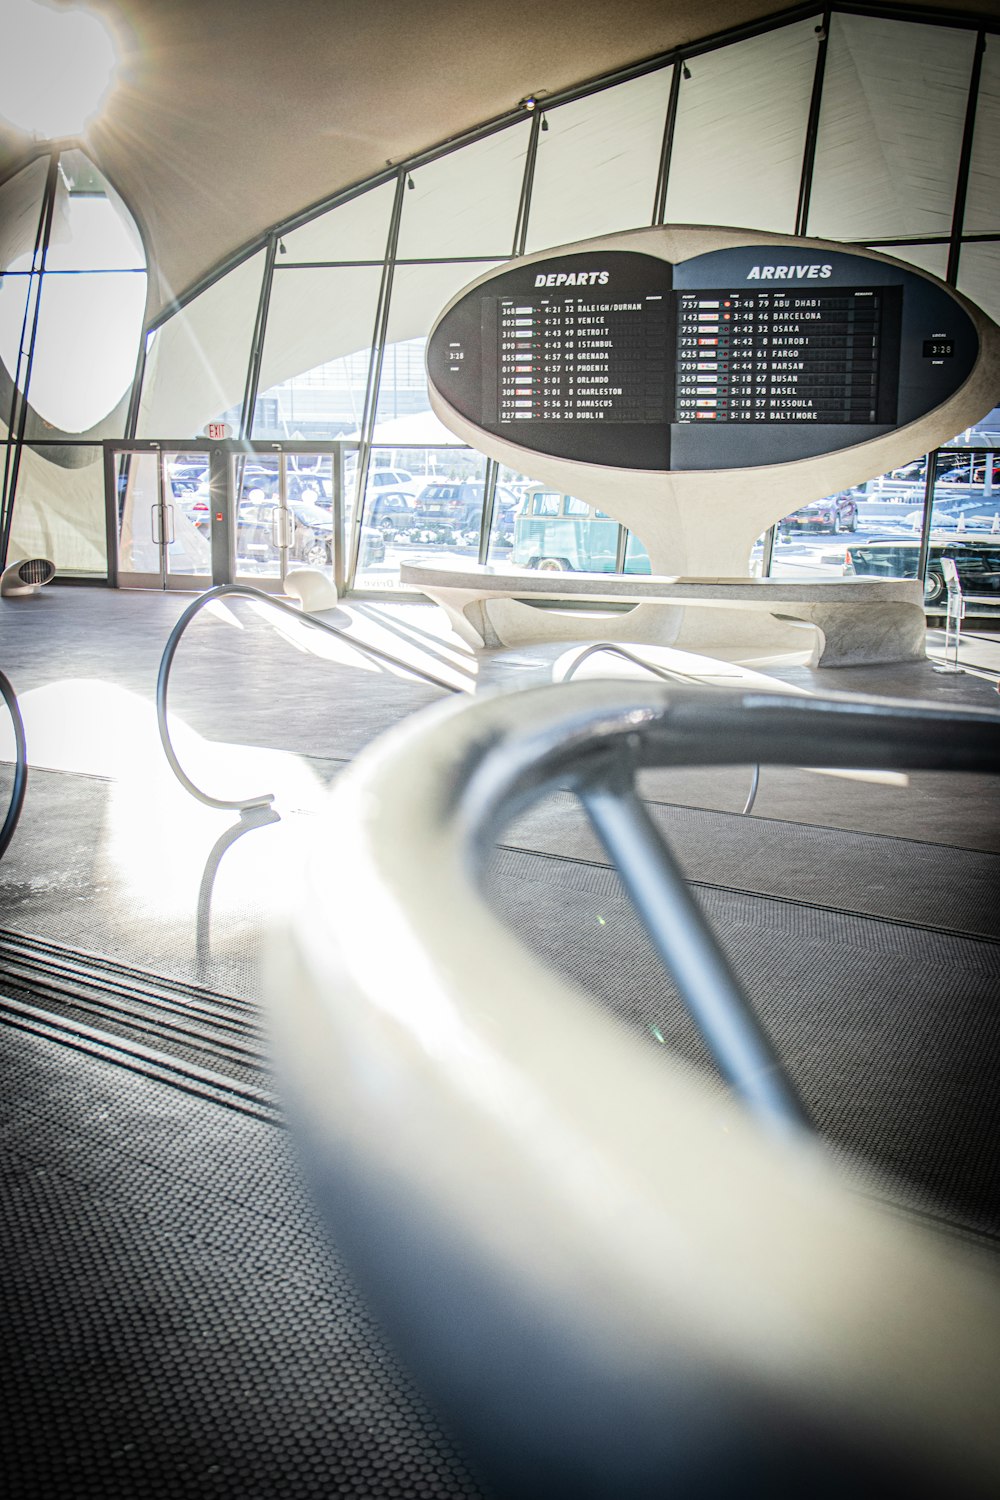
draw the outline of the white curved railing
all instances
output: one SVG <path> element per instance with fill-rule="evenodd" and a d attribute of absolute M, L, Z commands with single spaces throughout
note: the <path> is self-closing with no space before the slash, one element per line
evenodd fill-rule
<path fill-rule="evenodd" d="M 1000 1299 L 994 1282 L 846 1189 L 803 1122 L 794 1094 L 706 931 L 694 924 L 671 863 L 633 794 L 633 772 L 651 765 L 745 763 L 990 771 L 1000 764 L 1000 717 L 910 704 L 617 682 L 578 683 L 435 707 L 409 719 L 364 752 L 338 782 L 272 955 L 272 1016 L 288 1102 L 334 1236 L 406 1357 L 503 1494 L 546 1499 L 658 1495 L 986 1493 L 1000 1478 L 1000 1433 L 992 1404 L 1000 1384 Z M 496 837 L 511 818 L 556 786 L 578 793 L 746 1110 L 604 1016 L 582 992 L 552 973 L 492 914 L 479 886 Z"/>

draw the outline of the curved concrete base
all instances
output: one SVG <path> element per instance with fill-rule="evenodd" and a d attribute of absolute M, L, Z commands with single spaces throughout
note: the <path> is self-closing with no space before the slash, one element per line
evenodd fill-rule
<path fill-rule="evenodd" d="M 317 613 L 334 607 L 338 602 L 338 592 L 332 580 L 326 573 L 314 568 L 299 568 L 287 574 L 285 582 L 285 591 L 289 596 L 298 600 L 303 610 L 308 613 Z"/>
<path fill-rule="evenodd" d="M 747 578 L 696 578 L 546 573 L 486 566 L 403 563 L 400 581 L 415 585 L 443 607 L 456 633 L 474 649 L 552 640 L 608 639 L 658 644 L 745 660 L 793 652 L 803 664 L 829 666 L 889 663 L 924 659 L 926 628 L 920 584 L 915 580 L 834 579 L 814 582 Z M 593 605 L 593 609 L 532 608 L 531 599 Z M 634 605 L 627 613 L 609 612 L 601 607 L 614 601 Z"/>

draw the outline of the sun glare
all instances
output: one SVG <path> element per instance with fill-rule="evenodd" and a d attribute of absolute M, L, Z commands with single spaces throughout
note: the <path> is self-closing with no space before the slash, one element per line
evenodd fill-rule
<path fill-rule="evenodd" d="M 117 59 L 112 35 L 101 18 L 81 8 L 55 8 L 35 0 L 8 0 L 4 24 L 4 45 L 0 53 L 0 113 L 15 127 L 41 138 L 55 140 L 79 135 L 99 111 L 114 82 Z"/>

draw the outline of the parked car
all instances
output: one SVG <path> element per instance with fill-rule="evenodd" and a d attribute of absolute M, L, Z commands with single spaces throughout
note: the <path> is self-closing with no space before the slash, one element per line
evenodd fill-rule
<path fill-rule="evenodd" d="M 514 523 L 514 540 L 510 559 L 513 565 L 551 571 L 613 572 L 616 568 L 619 531 L 619 523 L 604 512 L 594 509 L 575 497 L 564 495 L 542 486 L 528 490 Z M 638 538 L 630 538 L 627 560 L 629 572 L 647 573 L 651 571 L 648 553 Z"/>
<path fill-rule="evenodd" d="M 982 486 L 986 478 L 986 467 L 985 460 L 961 462 L 939 475 L 939 482 L 970 486 Z M 994 460 L 990 467 L 991 485 L 1000 485 L 1000 460 Z"/>
<path fill-rule="evenodd" d="M 941 606 L 947 591 L 941 567 L 942 557 L 953 558 L 964 594 L 1000 604 L 1000 537 L 968 539 L 931 534 L 927 570 L 924 582 L 924 600 L 928 607 Z M 899 538 L 871 539 L 861 544 L 852 543 L 845 554 L 845 574 L 863 577 L 888 578 L 916 578 L 919 557 L 919 541 Z"/>
<path fill-rule="evenodd" d="M 509 486 L 497 484 L 495 492 L 491 532 L 493 545 L 509 547 L 513 545 L 516 516 L 525 496 Z"/>
<path fill-rule="evenodd" d="M 286 495 L 289 502 L 299 500 L 331 509 L 333 492 L 331 479 L 327 475 L 311 470 L 297 470 L 290 467 L 286 470 Z"/>
<path fill-rule="evenodd" d="M 483 481 L 455 481 L 434 481 L 426 485 L 416 499 L 414 523 L 417 532 L 445 543 L 475 545 L 480 534 L 484 497 Z M 513 540 L 514 518 L 521 499 L 509 486 L 498 484 L 495 488 L 493 512 L 493 532 L 500 544 L 509 546 Z"/>
<path fill-rule="evenodd" d="M 236 523 L 236 556 L 243 560 L 270 561 L 278 556 L 278 505 L 274 500 L 245 500 L 238 505 Z M 313 525 L 303 522 L 292 511 L 292 544 L 289 549 L 290 555 L 297 560 L 314 562 L 322 567 L 326 561 L 325 536 L 332 536 L 332 524 L 329 516 L 314 508 L 322 519 L 322 525 L 315 517 Z M 315 555 L 311 558 L 307 555 L 311 549 Z"/>
<path fill-rule="evenodd" d="M 207 464 L 205 459 L 197 455 L 189 457 L 179 457 L 167 464 L 166 470 L 171 489 L 175 497 L 180 497 L 199 488 L 203 482 L 207 483 Z"/>
<path fill-rule="evenodd" d="M 370 500 L 373 496 L 390 490 L 400 492 L 415 497 L 424 481 L 406 470 L 394 468 L 373 467 L 369 470 L 366 483 L 366 495 Z M 350 469 L 346 476 L 348 489 L 352 491 L 356 480 L 356 470 Z"/>
<path fill-rule="evenodd" d="M 858 508 L 856 497 L 850 491 L 843 491 L 828 497 L 805 504 L 779 521 L 778 528 L 781 535 L 797 531 L 806 532 L 829 532 L 844 531 L 853 532 L 857 530 Z"/>
<path fill-rule="evenodd" d="M 279 460 L 275 458 L 261 462 L 250 458 L 237 463 L 236 471 L 241 487 L 240 491 L 242 500 L 270 499 L 278 495 L 280 483 Z M 259 491 L 259 497 L 254 493 Z"/>
<path fill-rule="evenodd" d="M 291 502 L 288 508 L 293 523 L 289 550 L 289 559 L 316 567 L 331 567 L 333 558 L 333 527 L 330 512 L 307 502 Z M 241 503 L 238 514 L 237 555 L 243 559 L 271 561 L 278 556 L 276 513 L 279 509 L 275 501 Z M 359 554 L 359 567 L 365 568 L 381 562 L 385 555 L 385 543 L 382 534 L 376 527 L 362 526 Z"/>
<path fill-rule="evenodd" d="M 211 529 L 211 510 L 209 484 L 206 478 L 197 487 L 185 492 L 180 498 L 178 502 L 181 513 L 189 519 L 201 535 L 208 537 Z"/>
<path fill-rule="evenodd" d="M 412 495 L 407 492 L 396 490 L 386 490 L 368 496 L 365 509 L 365 523 L 378 529 L 387 538 L 412 531 L 416 518 L 416 503 Z"/>
<path fill-rule="evenodd" d="M 425 486 L 416 499 L 416 519 L 418 526 L 439 524 L 457 533 L 479 533 L 484 495 L 483 482 L 448 481 L 444 482 L 432 482 Z"/>

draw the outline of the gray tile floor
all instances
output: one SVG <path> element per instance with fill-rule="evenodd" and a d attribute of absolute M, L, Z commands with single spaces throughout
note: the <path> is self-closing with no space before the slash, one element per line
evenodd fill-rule
<path fill-rule="evenodd" d="M 351 646 L 246 599 L 216 604 L 195 618 L 178 651 L 170 688 L 170 720 L 179 758 L 198 784 L 219 797 L 273 791 L 282 821 L 254 829 L 232 843 L 236 815 L 205 808 L 187 795 L 167 768 L 154 717 L 157 669 L 170 629 L 192 599 L 181 594 L 80 589 L 53 585 L 32 598 L 0 602 L 0 662 L 20 695 L 32 770 L 23 821 L 0 870 L 0 924 L 240 993 L 254 993 L 259 936 L 300 858 L 329 783 L 364 747 L 399 719 L 449 697 L 442 690 L 366 658 Z M 1000 814 L 993 777 L 931 774 L 885 777 L 874 767 L 850 777 L 803 770 L 764 768 L 754 816 L 772 825 L 840 829 L 987 854 L 1000 849 Z M 359 601 L 342 604 L 335 617 L 343 628 L 475 692 L 547 682 L 568 656 L 564 646 L 489 653 L 480 661 L 451 634 L 439 609 L 424 602 Z M 810 692 L 862 692 L 992 707 L 999 703 L 993 682 L 983 675 L 938 672 L 929 661 L 890 668 L 773 671 L 774 686 Z M 738 767 L 647 772 L 642 793 L 654 804 L 736 814 L 744 802 L 751 770 Z M 599 857 L 578 807 L 564 796 L 520 820 L 504 841 L 541 852 L 569 848 L 584 858 Z M 685 843 L 690 878 L 716 880 L 727 856 L 709 857 L 719 838 L 705 825 Z M 1000 665 L 1000 645 L 979 636 L 968 642 L 979 673 Z M 584 675 L 635 672 L 609 655 L 588 660 Z M 789 880 L 801 891 L 806 862 L 789 848 Z M 9 766 L 0 770 L 0 795 L 7 795 Z"/>
<path fill-rule="evenodd" d="M 316 1228 L 281 1133 L 54 1039 L 0 1027 L 8 1067 L 6 1157 L 16 1192 L 20 1361 L 9 1374 L 7 1406 L 17 1424 L 13 1494 L 83 1495 L 414 1494 L 467 1495 L 475 1489 L 367 1334 L 367 1314 Z M 169 771 L 157 735 L 154 688 L 162 649 L 189 596 L 50 587 L 33 599 L 0 601 L 0 662 L 22 699 L 31 767 L 24 817 L 0 869 L 0 928 L 251 999 L 259 996 L 261 941 L 317 828 L 329 784 L 385 729 L 449 695 L 253 602 L 214 606 L 194 623 L 179 652 L 169 697 L 173 736 L 185 768 L 216 795 L 274 791 L 279 820 L 248 827 L 191 799 Z M 740 819 L 749 767 L 649 772 L 642 789 L 839 1161 L 883 1182 L 882 1198 L 926 1225 L 942 1220 L 991 1264 L 996 1235 L 997 903 L 1000 833 L 995 777 L 929 774 L 887 778 L 872 766 L 850 776 L 765 767 L 753 819 Z M 700 1066 L 703 1049 L 571 797 L 560 793 L 509 828 L 492 874 L 497 913 L 626 1024 L 663 1038 Z M 477 662 L 430 604 L 354 601 L 337 611 L 344 628 L 476 691 L 544 683 L 564 662 L 566 647 L 492 653 Z M 969 673 L 936 673 L 932 661 L 893 668 L 761 673 L 757 684 L 809 692 L 859 692 L 995 708 L 1000 649 L 990 638 L 968 637 Z M 9 791 L 9 748 L 0 722 L 0 797 Z M 355 1373 L 374 1370 L 360 1425 Z M 79 1368 L 81 1337 L 97 1357 L 100 1380 Z M 631 672 L 612 658 L 594 658 L 587 674 Z M 411 1431 L 423 1431 L 419 1464 L 407 1458 Z M 600 930 L 603 953 L 579 940 Z M 398 1482 L 404 1459 L 420 1480 Z"/>

